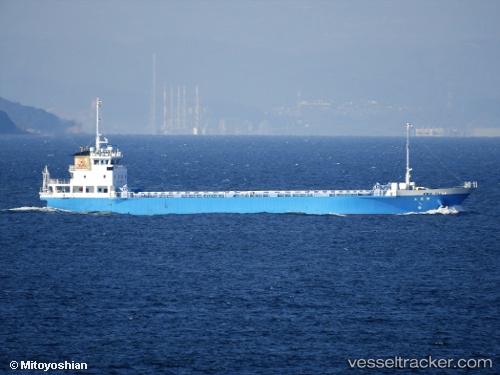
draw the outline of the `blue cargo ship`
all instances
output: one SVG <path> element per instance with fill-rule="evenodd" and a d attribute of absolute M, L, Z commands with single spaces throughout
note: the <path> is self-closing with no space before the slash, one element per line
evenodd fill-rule
<path fill-rule="evenodd" d="M 96 105 L 96 136 L 95 145 L 81 149 L 74 154 L 74 164 L 69 166 L 70 179 L 52 179 L 47 166 L 42 173 L 43 177 L 40 199 L 47 202 L 47 207 L 76 212 L 109 212 L 138 215 L 218 213 L 285 213 L 353 215 L 368 214 L 397 214 L 420 213 L 443 209 L 461 210 L 461 204 L 477 187 L 477 181 L 466 182 L 457 187 L 435 189 L 417 186 L 410 178 L 409 130 L 411 125 L 407 123 L 406 158 L 406 177 L 404 182 L 392 182 L 385 184 L 376 184 L 369 190 L 325 190 L 207 191 L 145 192 L 129 189 L 127 185 L 127 168 L 121 162 L 123 155 L 118 147 L 110 144 L 99 132 L 99 111 L 101 103 L 98 98 Z"/>

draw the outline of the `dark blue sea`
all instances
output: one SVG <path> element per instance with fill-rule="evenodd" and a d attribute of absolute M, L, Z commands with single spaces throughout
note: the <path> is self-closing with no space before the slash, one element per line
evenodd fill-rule
<path fill-rule="evenodd" d="M 44 209 L 38 197 L 44 165 L 48 164 L 52 177 L 69 178 L 68 165 L 73 163 L 72 153 L 93 141 L 92 135 L 57 138 L 2 135 L 0 145 L 0 373 L 47 373 L 9 369 L 11 362 L 86 363 L 87 371 L 51 370 L 55 374 L 353 374 L 375 373 L 498 374 L 500 369 L 500 140 L 493 138 L 412 138 L 412 178 L 421 187 L 455 186 L 464 180 L 478 180 L 479 187 L 463 204 L 464 211 L 457 214 L 422 214 L 391 216 L 341 216 L 208 214 L 204 215 L 138 216 L 111 214 L 77 214 Z M 405 179 L 405 139 L 399 138 L 277 137 L 164 137 L 112 135 L 109 140 L 120 145 L 128 166 L 129 186 L 140 186 L 149 191 L 176 190 L 369 189 L 377 182 Z M 389 361 L 370 370 L 369 362 L 351 370 L 349 360 L 388 360 L 396 358 L 419 360 L 422 368 L 391 369 Z M 451 360 L 451 368 L 435 368 L 429 358 Z M 469 370 L 453 368 L 460 359 L 468 360 Z"/>

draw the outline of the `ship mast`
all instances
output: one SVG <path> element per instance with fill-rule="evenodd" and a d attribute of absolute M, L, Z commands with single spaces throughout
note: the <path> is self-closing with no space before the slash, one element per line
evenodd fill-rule
<path fill-rule="evenodd" d="M 95 148 L 96 146 L 96 151 L 99 151 L 100 147 L 100 143 L 101 143 L 100 139 L 99 128 L 99 110 L 101 102 L 99 99 L 100 98 L 97 98 L 96 103 L 96 141 Z"/>
<path fill-rule="evenodd" d="M 99 152 L 101 147 L 99 146 L 102 144 L 107 144 L 108 140 L 104 136 L 104 140 L 99 139 L 101 135 L 99 132 L 99 128 L 100 118 L 99 109 L 102 102 L 97 97 L 96 104 L 96 145 L 95 143 L 96 152 Z"/>
<path fill-rule="evenodd" d="M 410 173 L 412 169 L 410 167 L 410 155 L 409 146 L 410 146 L 409 139 L 409 135 L 411 124 L 407 122 L 406 127 L 407 131 L 406 150 L 406 177 L 405 182 L 408 189 L 410 185 Z"/>

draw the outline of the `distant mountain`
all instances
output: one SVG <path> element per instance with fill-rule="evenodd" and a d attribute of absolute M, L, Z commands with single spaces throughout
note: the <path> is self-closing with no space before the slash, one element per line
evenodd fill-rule
<path fill-rule="evenodd" d="M 20 134 L 25 133 L 25 132 L 17 127 L 16 127 L 15 123 L 11 120 L 7 113 L 3 111 L 0 111 L 0 134 Z"/>
<path fill-rule="evenodd" d="M 4 117 L 0 117 L 0 132 L 6 129 L 10 132 L 17 130 L 17 132 L 26 132 L 35 134 L 52 135 L 56 135 L 81 132 L 81 126 L 75 121 L 62 119 L 57 116 L 42 109 L 24 105 L 1 98 L 0 99 L 0 111 L 4 112 L 12 124 L 5 123 Z M 12 127 L 13 123 L 14 129 Z"/>

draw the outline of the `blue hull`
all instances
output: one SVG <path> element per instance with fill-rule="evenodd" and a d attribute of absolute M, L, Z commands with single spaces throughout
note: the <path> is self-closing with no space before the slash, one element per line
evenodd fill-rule
<path fill-rule="evenodd" d="M 158 197 L 152 198 L 141 197 L 123 198 L 41 198 L 47 201 L 47 207 L 76 212 L 111 212 L 123 214 L 144 215 L 175 214 L 226 213 L 287 213 L 357 215 L 362 214 L 399 214 L 425 212 L 438 209 L 444 206 L 459 206 L 469 194 L 456 194 L 417 196 L 350 196 L 316 197 L 210 197 L 162 198 Z"/>

